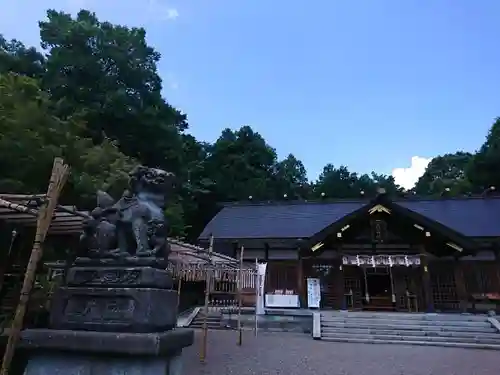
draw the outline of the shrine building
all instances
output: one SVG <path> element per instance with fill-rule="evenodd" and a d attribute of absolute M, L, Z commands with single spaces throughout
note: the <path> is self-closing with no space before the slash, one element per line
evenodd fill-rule
<path fill-rule="evenodd" d="M 307 279 L 319 279 L 321 294 L 320 309 L 371 310 L 425 312 L 471 312 L 498 309 L 500 297 L 500 196 L 423 199 L 414 197 L 392 199 L 382 192 L 373 199 L 312 202 L 244 203 L 228 204 L 210 221 L 199 237 L 200 243 L 206 245 L 212 235 L 214 239 L 214 251 L 237 258 L 243 245 L 243 261 L 267 263 L 265 282 L 265 307 L 308 308 Z"/>

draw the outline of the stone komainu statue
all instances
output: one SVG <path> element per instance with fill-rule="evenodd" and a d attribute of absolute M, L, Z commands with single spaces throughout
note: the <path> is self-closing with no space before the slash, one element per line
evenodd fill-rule
<path fill-rule="evenodd" d="M 175 175 L 160 169 L 138 166 L 130 174 L 129 187 L 117 202 L 106 192 L 101 191 L 97 192 L 97 207 L 91 212 L 91 216 L 84 224 L 84 231 L 80 238 L 80 250 L 78 255 L 96 258 L 125 257 L 130 256 L 168 258 L 169 248 L 167 241 L 168 223 L 164 213 L 167 195 L 174 183 Z"/>

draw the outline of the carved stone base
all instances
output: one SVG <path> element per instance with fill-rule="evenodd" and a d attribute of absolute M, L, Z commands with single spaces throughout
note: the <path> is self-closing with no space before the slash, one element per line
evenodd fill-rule
<path fill-rule="evenodd" d="M 173 290 L 169 290 L 153 288 L 119 288 L 61 287 L 54 294 L 52 301 L 50 321 L 50 327 L 56 329 L 65 329 L 110 332 L 162 332 L 176 327 L 178 293 Z"/>
<path fill-rule="evenodd" d="M 163 269 L 167 268 L 168 264 L 168 260 L 163 258 L 149 257 L 141 257 L 129 256 L 131 257 L 117 258 L 96 258 L 78 257 L 74 262 L 75 266 L 92 267 L 151 267 L 156 268 Z"/>
<path fill-rule="evenodd" d="M 193 344 L 193 330 L 178 329 L 160 333 L 137 334 L 92 332 L 42 329 L 34 329 L 22 331 L 20 347 L 28 351 L 29 359 L 25 375 L 127 375 L 131 374 L 144 375 L 180 375 L 182 370 L 181 361 L 181 353 L 183 348 Z"/>
<path fill-rule="evenodd" d="M 84 287 L 100 287 L 104 286 L 115 287 L 134 287 L 168 289 L 172 289 L 172 278 L 169 273 L 165 270 L 149 267 L 73 267 L 69 269 L 66 279 L 67 286 Z"/>

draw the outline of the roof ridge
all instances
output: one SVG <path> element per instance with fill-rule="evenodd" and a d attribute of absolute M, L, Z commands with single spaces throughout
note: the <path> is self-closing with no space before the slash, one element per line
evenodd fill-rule
<path fill-rule="evenodd" d="M 318 199 L 304 200 L 286 200 L 278 201 L 274 200 L 262 201 L 247 201 L 225 202 L 220 203 L 224 207 L 233 207 L 256 206 L 271 206 L 314 205 L 339 204 L 346 203 L 369 203 L 374 197 L 356 199 L 352 198 L 328 199 L 328 198 L 317 200 Z M 475 195 L 467 196 L 445 197 L 419 196 L 412 195 L 404 197 L 395 197 L 390 199 L 395 202 L 422 201 L 454 201 L 477 200 L 483 200 L 500 199 L 500 195 Z"/>
<path fill-rule="evenodd" d="M 372 199 L 352 199 L 328 200 L 324 199 L 322 200 L 301 200 L 285 201 L 266 201 L 252 202 L 248 201 L 234 202 L 228 202 L 222 203 L 223 207 L 234 207 L 257 206 L 282 206 L 305 205 L 321 205 L 332 204 L 355 203 L 369 203 Z"/>

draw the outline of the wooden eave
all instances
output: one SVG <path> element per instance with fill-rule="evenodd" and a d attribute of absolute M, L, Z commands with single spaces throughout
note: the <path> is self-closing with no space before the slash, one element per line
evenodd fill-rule
<path fill-rule="evenodd" d="M 350 214 L 343 217 L 317 233 L 308 240 L 308 248 L 311 249 L 318 246 L 329 236 L 334 236 L 353 221 L 363 215 L 369 215 L 371 210 L 389 211 L 391 215 L 394 214 L 403 216 L 423 228 L 422 233 L 424 237 L 426 231 L 437 234 L 444 238 L 449 240 L 451 246 L 456 245 L 463 249 L 460 256 L 467 255 L 478 250 L 479 246 L 478 242 L 464 236 L 458 232 L 448 227 L 420 214 L 403 207 L 392 201 L 385 195 L 379 195 L 366 205 Z"/>

